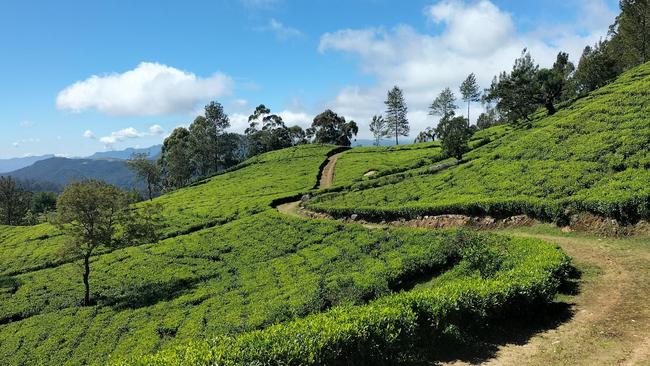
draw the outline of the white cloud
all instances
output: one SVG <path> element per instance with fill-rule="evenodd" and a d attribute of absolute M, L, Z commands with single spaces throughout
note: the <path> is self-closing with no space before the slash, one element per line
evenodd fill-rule
<path fill-rule="evenodd" d="M 248 126 L 249 126 L 248 119 L 248 115 L 241 113 L 234 113 L 229 115 L 230 124 L 231 124 L 230 130 L 237 133 L 243 133 Z"/>
<path fill-rule="evenodd" d="M 20 146 L 19 142 L 14 142 L 12 145 L 13 147 L 18 148 Z"/>
<path fill-rule="evenodd" d="M 511 15 L 487 0 L 472 2 L 445 0 L 424 8 L 426 20 L 436 25 L 436 34 L 422 33 L 408 25 L 400 25 L 388 30 L 380 27 L 360 29 L 344 29 L 322 35 L 318 49 L 321 53 L 337 51 L 358 57 L 361 72 L 375 78 L 376 84 L 365 87 L 351 85 L 344 88 L 326 105 L 337 112 L 355 120 L 361 125 L 360 138 L 369 136 L 367 125 L 373 114 L 381 113 L 385 108 L 383 102 L 389 89 L 396 85 L 403 89 L 409 109 L 412 137 L 428 126 L 435 125 L 435 120 L 427 115 L 427 108 L 438 93 L 447 86 L 455 90 L 470 72 L 475 72 L 482 87 L 488 87 L 493 76 L 512 67 L 513 60 L 519 56 L 523 48 L 528 48 L 537 62 L 544 66 L 550 66 L 559 51 L 568 51 L 573 60 L 577 61 L 584 47 L 595 42 L 606 34 L 608 25 L 613 19 L 611 12 L 603 0 L 588 1 L 580 0 L 578 6 L 594 13 L 594 19 L 587 22 L 577 20 L 570 24 L 545 25 L 531 32 L 523 33 L 517 31 Z M 474 120 L 480 111 L 480 106 L 475 105 L 471 112 Z M 466 113 L 466 107 L 461 106 L 458 113 Z"/>
<path fill-rule="evenodd" d="M 114 116 L 128 116 L 159 115 L 190 112 L 200 103 L 209 99 L 229 94 L 233 87 L 233 80 L 223 73 L 216 73 L 206 78 L 199 77 L 195 74 L 158 63 L 142 62 L 134 69 L 120 74 L 116 73 L 103 76 L 94 75 L 85 80 L 76 82 L 59 93 L 56 100 L 57 108 L 74 112 L 80 112 L 91 109 Z"/>
<path fill-rule="evenodd" d="M 34 124 L 33 122 L 28 120 L 25 120 L 20 122 L 20 127 L 26 128 L 30 128 L 34 126 Z"/>
<path fill-rule="evenodd" d="M 94 133 L 90 130 L 86 130 L 83 134 L 83 137 L 86 138 L 91 139 L 95 139 L 96 137 Z"/>
<path fill-rule="evenodd" d="M 99 138 L 99 141 L 103 143 L 107 147 L 111 147 L 118 142 L 122 142 L 128 139 L 133 139 L 145 137 L 150 136 L 160 136 L 164 134 L 165 130 L 159 124 L 154 124 L 148 128 L 148 132 L 142 132 L 133 127 L 129 127 L 116 131 L 112 132 L 108 135 Z M 91 131 L 85 131 L 90 132 L 89 136 L 93 136 L 89 138 L 95 138 Z M 86 136 L 86 133 L 83 134 Z"/>
<path fill-rule="evenodd" d="M 310 127 L 314 117 L 313 115 L 303 112 L 296 112 L 289 110 L 284 110 L 277 114 L 282 118 L 284 122 L 288 127 L 292 126 L 297 125 L 303 128 L 307 128 Z"/>
<path fill-rule="evenodd" d="M 105 136 L 100 138 L 98 140 L 108 146 L 128 139 L 142 137 L 146 134 L 137 131 L 134 127 L 129 127 L 127 128 L 113 132 L 109 136 Z"/>
<path fill-rule="evenodd" d="M 295 28 L 284 25 L 283 23 L 272 18 L 266 27 L 260 28 L 260 30 L 265 31 L 270 31 L 274 33 L 278 39 L 282 40 L 286 40 L 290 38 L 299 37 L 305 35 L 301 31 Z"/>
<path fill-rule="evenodd" d="M 156 124 L 149 127 L 149 134 L 153 136 L 154 135 L 161 135 L 165 133 L 165 130 L 160 125 Z"/>

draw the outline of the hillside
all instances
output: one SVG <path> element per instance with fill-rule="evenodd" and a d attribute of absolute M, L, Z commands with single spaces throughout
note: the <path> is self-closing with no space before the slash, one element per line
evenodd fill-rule
<path fill-rule="evenodd" d="M 55 157 L 51 155 L 32 156 L 19 158 L 0 159 L 0 174 L 14 171 L 31 165 L 38 161 L 39 161 Z"/>
<path fill-rule="evenodd" d="M 462 164 L 442 171 L 376 179 L 372 185 L 360 185 L 350 190 L 322 195 L 311 201 L 309 207 L 338 217 L 356 214 L 370 220 L 380 220 L 390 218 L 414 218 L 430 215 L 448 214 L 487 215 L 502 217 L 524 214 L 542 220 L 568 224 L 575 213 L 587 213 L 615 219 L 624 224 L 633 223 L 650 216 L 650 124 L 647 117 L 650 112 L 650 63 L 625 73 L 615 82 L 562 109 L 555 115 L 548 117 L 538 115 L 531 126 L 522 126 L 467 154 Z M 342 178 L 342 185 L 351 181 L 347 178 Z"/>
<path fill-rule="evenodd" d="M 182 353 L 175 353 L 174 346 L 186 347 L 189 341 L 197 342 L 190 352 L 207 363 L 212 355 L 231 364 L 247 364 L 256 360 L 293 358 L 305 363 L 347 360 L 353 362 L 363 355 L 373 355 L 368 360 L 406 360 L 414 357 L 435 358 L 435 352 L 419 352 L 417 344 L 431 340 L 420 335 L 431 334 L 442 342 L 461 342 L 476 324 L 487 324 L 500 309 L 545 304 L 557 293 L 567 270 L 568 259 L 560 250 L 540 240 L 470 233 L 403 229 L 373 230 L 360 225 L 286 217 L 271 206 L 312 190 L 327 156 L 339 151 L 332 146 L 311 145 L 264 154 L 246 162 L 233 171 L 156 199 L 163 204 L 166 239 L 158 243 L 100 252 L 94 257 L 91 281 L 96 305 L 85 308 L 78 307 L 80 289 L 76 264 L 63 262 L 57 254 L 66 239 L 48 224 L 25 228 L 0 227 L 2 286 L 0 290 L 0 363 L 9 365 L 41 363 L 54 364 L 104 363 L 161 352 L 155 359 L 173 363 Z M 296 345 L 285 342 L 308 331 L 313 342 Z M 436 327 L 417 319 L 438 318 Z M 222 340 L 215 344 L 202 341 L 218 337 Z M 386 330 L 392 329 L 396 336 L 387 336 Z"/>
<path fill-rule="evenodd" d="M 650 123 L 649 118 L 650 64 L 628 72 L 616 82 L 562 108 L 555 116 L 537 115 L 531 126 L 497 126 L 475 134 L 463 162 L 445 158 L 438 143 L 344 149 L 330 145 L 305 145 L 259 155 L 226 172 L 154 199 L 162 205 L 163 241 L 103 250 L 94 255 L 91 279 L 93 306 L 79 307 L 82 291 L 77 265 L 58 256 L 67 239 L 48 223 L 31 227 L 0 227 L 0 365 L 40 364 L 191 365 L 416 364 L 462 359 L 454 350 L 483 348 L 479 360 L 495 357 L 494 347 L 500 346 L 513 365 L 537 359 L 536 364 L 574 363 L 580 357 L 602 360 L 643 358 L 650 315 L 643 307 L 648 287 L 627 285 L 625 281 L 649 279 L 646 238 L 602 241 L 583 234 L 564 234 L 548 226 L 509 229 L 500 233 L 396 227 L 386 223 L 349 222 L 352 214 L 369 221 L 409 220 L 420 216 L 455 213 L 499 218 L 523 214 L 565 226 L 575 214 L 597 214 L 626 224 L 649 218 Z M 503 341 L 493 341 L 494 333 L 520 332 L 542 351 L 519 354 Z M 549 353 L 535 336 L 539 331 L 556 333 L 564 348 Z M 584 293 L 577 294 L 572 264 L 564 249 L 576 258 Z M 513 330 L 504 325 L 516 319 L 528 328 Z M 301 204 L 309 209 L 331 214 L 330 218 L 298 208 Z M 584 352 L 603 341 L 603 352 Z M 617 315 L 616 308 L 624 308 L 628 317 Z M 583 310 L 599 316 L 585 318 Z M 295 212 L 278 208 L 288 204 Z"/>
<path fill-rule="evenodd" d="M 57 157 L 47 159 L 38 161 L 31 165 L 5 174 L 20 180 L 31 180 L 45 182 L 49 182 L 60 186 L 64 186 L 72 181 L 79 180 L 83 178 L 90 178 L 102 180 L 125 189 L 138 188 L 142 188 L 142 184 L 137 179 L 133 172 L 129 170 L 124 162 L 120 160 L 88 159 L 74 159 Z"/>

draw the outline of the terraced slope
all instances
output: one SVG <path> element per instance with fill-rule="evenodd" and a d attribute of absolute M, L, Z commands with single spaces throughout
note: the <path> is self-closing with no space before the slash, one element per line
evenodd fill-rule
<path fill-rule="evenodd" d="M 0 279 L 0 365 L 44 364 L 104 364 L 159 353 L 164 364 L 178 356 L 177 348 L 197 356 L 196 363 L 216 355 L 237 365 L 252 360 L 293 362 L 316 359 L 345 361 L 350 350 L 372 350 L 385 344 L 387 351 L 403 347 L 391 360 L 419 357 L 416 345 L 430 338 L 419 338 L 424 331 L 458 343 L 473 331 L 467 326 L 488 323 L 499 310 L 547 302 L 558 290 L 568 262 L 563 252 L 543 242 L 486 235 L 404 229 L 370 230 L 359 225 L 286 217 L 271 207 L 271 202 L 309 191 L 315 184 L 323 163 L 334 149 L 330 146 L 306 146 L 267 154 L 246 162 L 236 170 L 161 197 L 168 238 L 156 244 L 141 245 L 103 252 L 93 258 L 91 280 L 93 307 L 79 307 L 82 291 L 77 264 L 61 262 L 55 254 L 65 238 L 46 225 L 29 228 L 0 228 L 3 275 Z M 285 342 L 305 332 L 311 334 L 298 350 Z M 414 283 L 430 282 L 429 292 L 409 292 Z M 192 344 L 201 344 L 201 352 L 195 353 Z M 457 319 L 477 319 L 469 325 Z M 420 319 L 433 319 L 444 328 Z M 430 313 L 439 305 L 442 313 Z M 144 358 L 143 363 L 159 358 Z M 219 338 L 219 343 L 205 341 Z M 524 270 L 528 277 L 517 274 Z"/>
<path fill-rule="evenodd" d="M 564 223 L 572 213 L 585 212 L 616 219 L 624 223 L 633 223 L 642 218 L 650 218 L 650 89 L 650 63 L 628 72 L 611 84 L 561 110 L 553 116 L 538 119 L 529 127 L 521 127 L 467 154 L 468 163 L 434 174 L 427 174 L 388 180 L 380 187 L 370 186 L 321 196 L 310 202 L 309 208 L 340 216 L 355 214 L 371 219 L 404 218 L 451 213 L 473 215 L 490 215 L 498 217 L 526 214 L 539 219 Z"/>

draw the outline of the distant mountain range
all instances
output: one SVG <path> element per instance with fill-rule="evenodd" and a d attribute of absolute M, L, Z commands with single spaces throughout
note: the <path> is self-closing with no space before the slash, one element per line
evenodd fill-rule
<path fill-rule="evenodd" d="M 36 162 L 42 160 L 52 158 L 55 156 L 50 154 L 51 155 L 33 156 L 26 157 L 20 158 L 0 159 L 0 174 L 10 172 L 31 165 Z"/>
<path fill-rule="evenodd" d="M 135 153 L 146 153 L 153 158 L 157 157 L 161 151 L 161 145 L 156 145 L 146 148 L 128 148 L 124 150 L 114 151 L 98 152 L 90 156 L 81 158 L 69 158 L 72 160 L 84 159 L 97 160 L 125 160 Z M 0 174 L 8 173 L 20 169 L 27 167 L 39 161 L 50 159 L 56 156 L 52 154 L 48 154 L 48 155 L 34 156 L 20 158 L 0 159 Z"/>
<path fill-rule="evenodd" d="M 47 159 L 38 161 L 31 165 L 6 174 L 22 181 L 43 182 L 47 182 L 62 187 L 71 182 L 85 178 L 90 178 L 99 179 L 125 189 L 136 188 L 142 188 L 142 184 L 138 182 L 134 173 L 128 169 L 124 160 L 90 159 L 73 159 L 57 157 Z"/>
<path fill-rule="evenodd" d="M 114 151 L 98 152 L 86 158 L 89 159 L 97 160 L 101 159 L 116 159 L 125 160 L 130 158 L 133 154 L 138 153 L 144 153 L 148 154 L 150 158 L 157 158 L 161 151 L 162 145 L 156 145 L 146 148 L 128 148 L 124 150 L 118 151 Z"/>
<path fill-rule="evenodd" d="M 135 153 L 147 153 L 151 158 L 155 158 L 161 153 L 161 144 L 149 147 L 140 149 L 133 148 L 117 151 L 98 152 L 86 158 L 67 158 L 48 155 L 9 159 L 0 159 L 0 175 L 11 176 L 19 180 L 26 189 L 36 191 L 60 191 L 64 186 L 73 181 L 85 178 L 99 179 L 125 189 L 135 188 L 140 190 L 144 185 L 138 181 L 133 173 L 126 166 L 125 161 Z"/>

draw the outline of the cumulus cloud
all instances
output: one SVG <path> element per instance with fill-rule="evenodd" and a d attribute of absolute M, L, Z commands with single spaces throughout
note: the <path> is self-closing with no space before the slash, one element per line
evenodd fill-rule
<path fill-rule="evenodd" d="M 472 2 L 446 0 L 435 3 L 423 9 L 425 20 L 437 26 L 435 34 L 423 33 L 408 25 L 400 25 L 390 29 L 375 27 L 360 29 L 344 29 L 322 35 L 318 49 L 322 53 L 335 51 L 357 56 L 361 72 L 372 77 L 377 81 L 374 85 L 363 87 L 352 85 L 345 87 L 326 105 L 362 125 L 360 137 L 368 137 L 367 124 L 373 114 L 381 113 L 385 108 L 383 102 L 389 89 L 396 85 L 403 89 L 408 106 L 412 135 L 416 135 L 421 130 L 436 123 L 427 113 L 428 106 L 438 93 L 447 86 L 455 90 L 470 72 L 475 72 L 482 87 L 488 87 L 492 77 L 502 71 L 510 69 L 515 58 L 519 56 L 523 48 L 528 48 L 537 62 L 544 66 L 550 66 L 559 51 L 567 51 L 576 62 L 584 47 L 595 42 L 606 34 L 608 25 L 613 19 L 606 4 L 601 0 L 579 2 L 580 7 L 588 6 L 595 16 L 589 22 L 577 21 L 570 24 L 557 24 L 552 27 L 545 26 L 526 33 L 518 32 L 511 15 L 487 0 Z M 471 113 L 474 119 L 482 109 L 476 104 Z M 552 34 L 547 29 L 556 29 Z"/>
<path fill-rule="evenodd" d="M 122 142 L 129 139 L 133 139 L 151 136 L 160 136 L 165 134 L 165 130 L 161 125 L 155 124 L 148 128 L 147 132 L 138 131 L 135 127 L 129 127 L 116 131 L 110 133 L 109 135 L 101 137 L 97 139 L 107 147 L 111 147 L 118 142 Z M 84 132 L 84 137 L 94 139 L 96 138 L 95 134 L 92 131 L 88 130 Z"/>
<path fill-rule="evenodd" d="M 163 135 L 165 132 L 164 128 L 161 126 L 157 124 L 156 124 L 149 127 L 149 134 L 153 136 L 156 135 Z"/>
<path fill-rule="evenodd" d="M 20 122 L 20 127 L 25 128 L 32 128 L 34 125 L 33 121 L 25 120 Z"/>
<path fill-rule="evenodd" d="M 200 103 L 209 99 L 226 95 L 232 91 L 233 82 L 230 77 L 222 73 L 217 73 L 205 78 L 200 77 L 192 73 L 158 63 L 142 62 L 135 69 L 120 73 L 115 73 L 102 76 L 94 75 L 85 80 L 77 82 L 67 87 L 58 94 L 56 101 L 57 108 L 74 112 L 80 112 L 92 109 L 114 116 L 130 116 L 159 115 L 190 112 Z"/>
<path fill-rule="evenodd" d="M 146 134 L 140 132 L 136 129 L 132 127 L 127 128 L 113 132 L 109 136 L 100 137 L 99 140 L 106 145 L 112 145 L 116 143 L 116 142 L 120 142 L 125 140 L 135 138 L 142 137 Z"/>
<path fill-rule="evenodd" d="M 86 130 L 83 134 L 83 137 L 86 138 L 91 139 L 95 139 L 96 137 L 94 133 L 90 130 Z"/>

